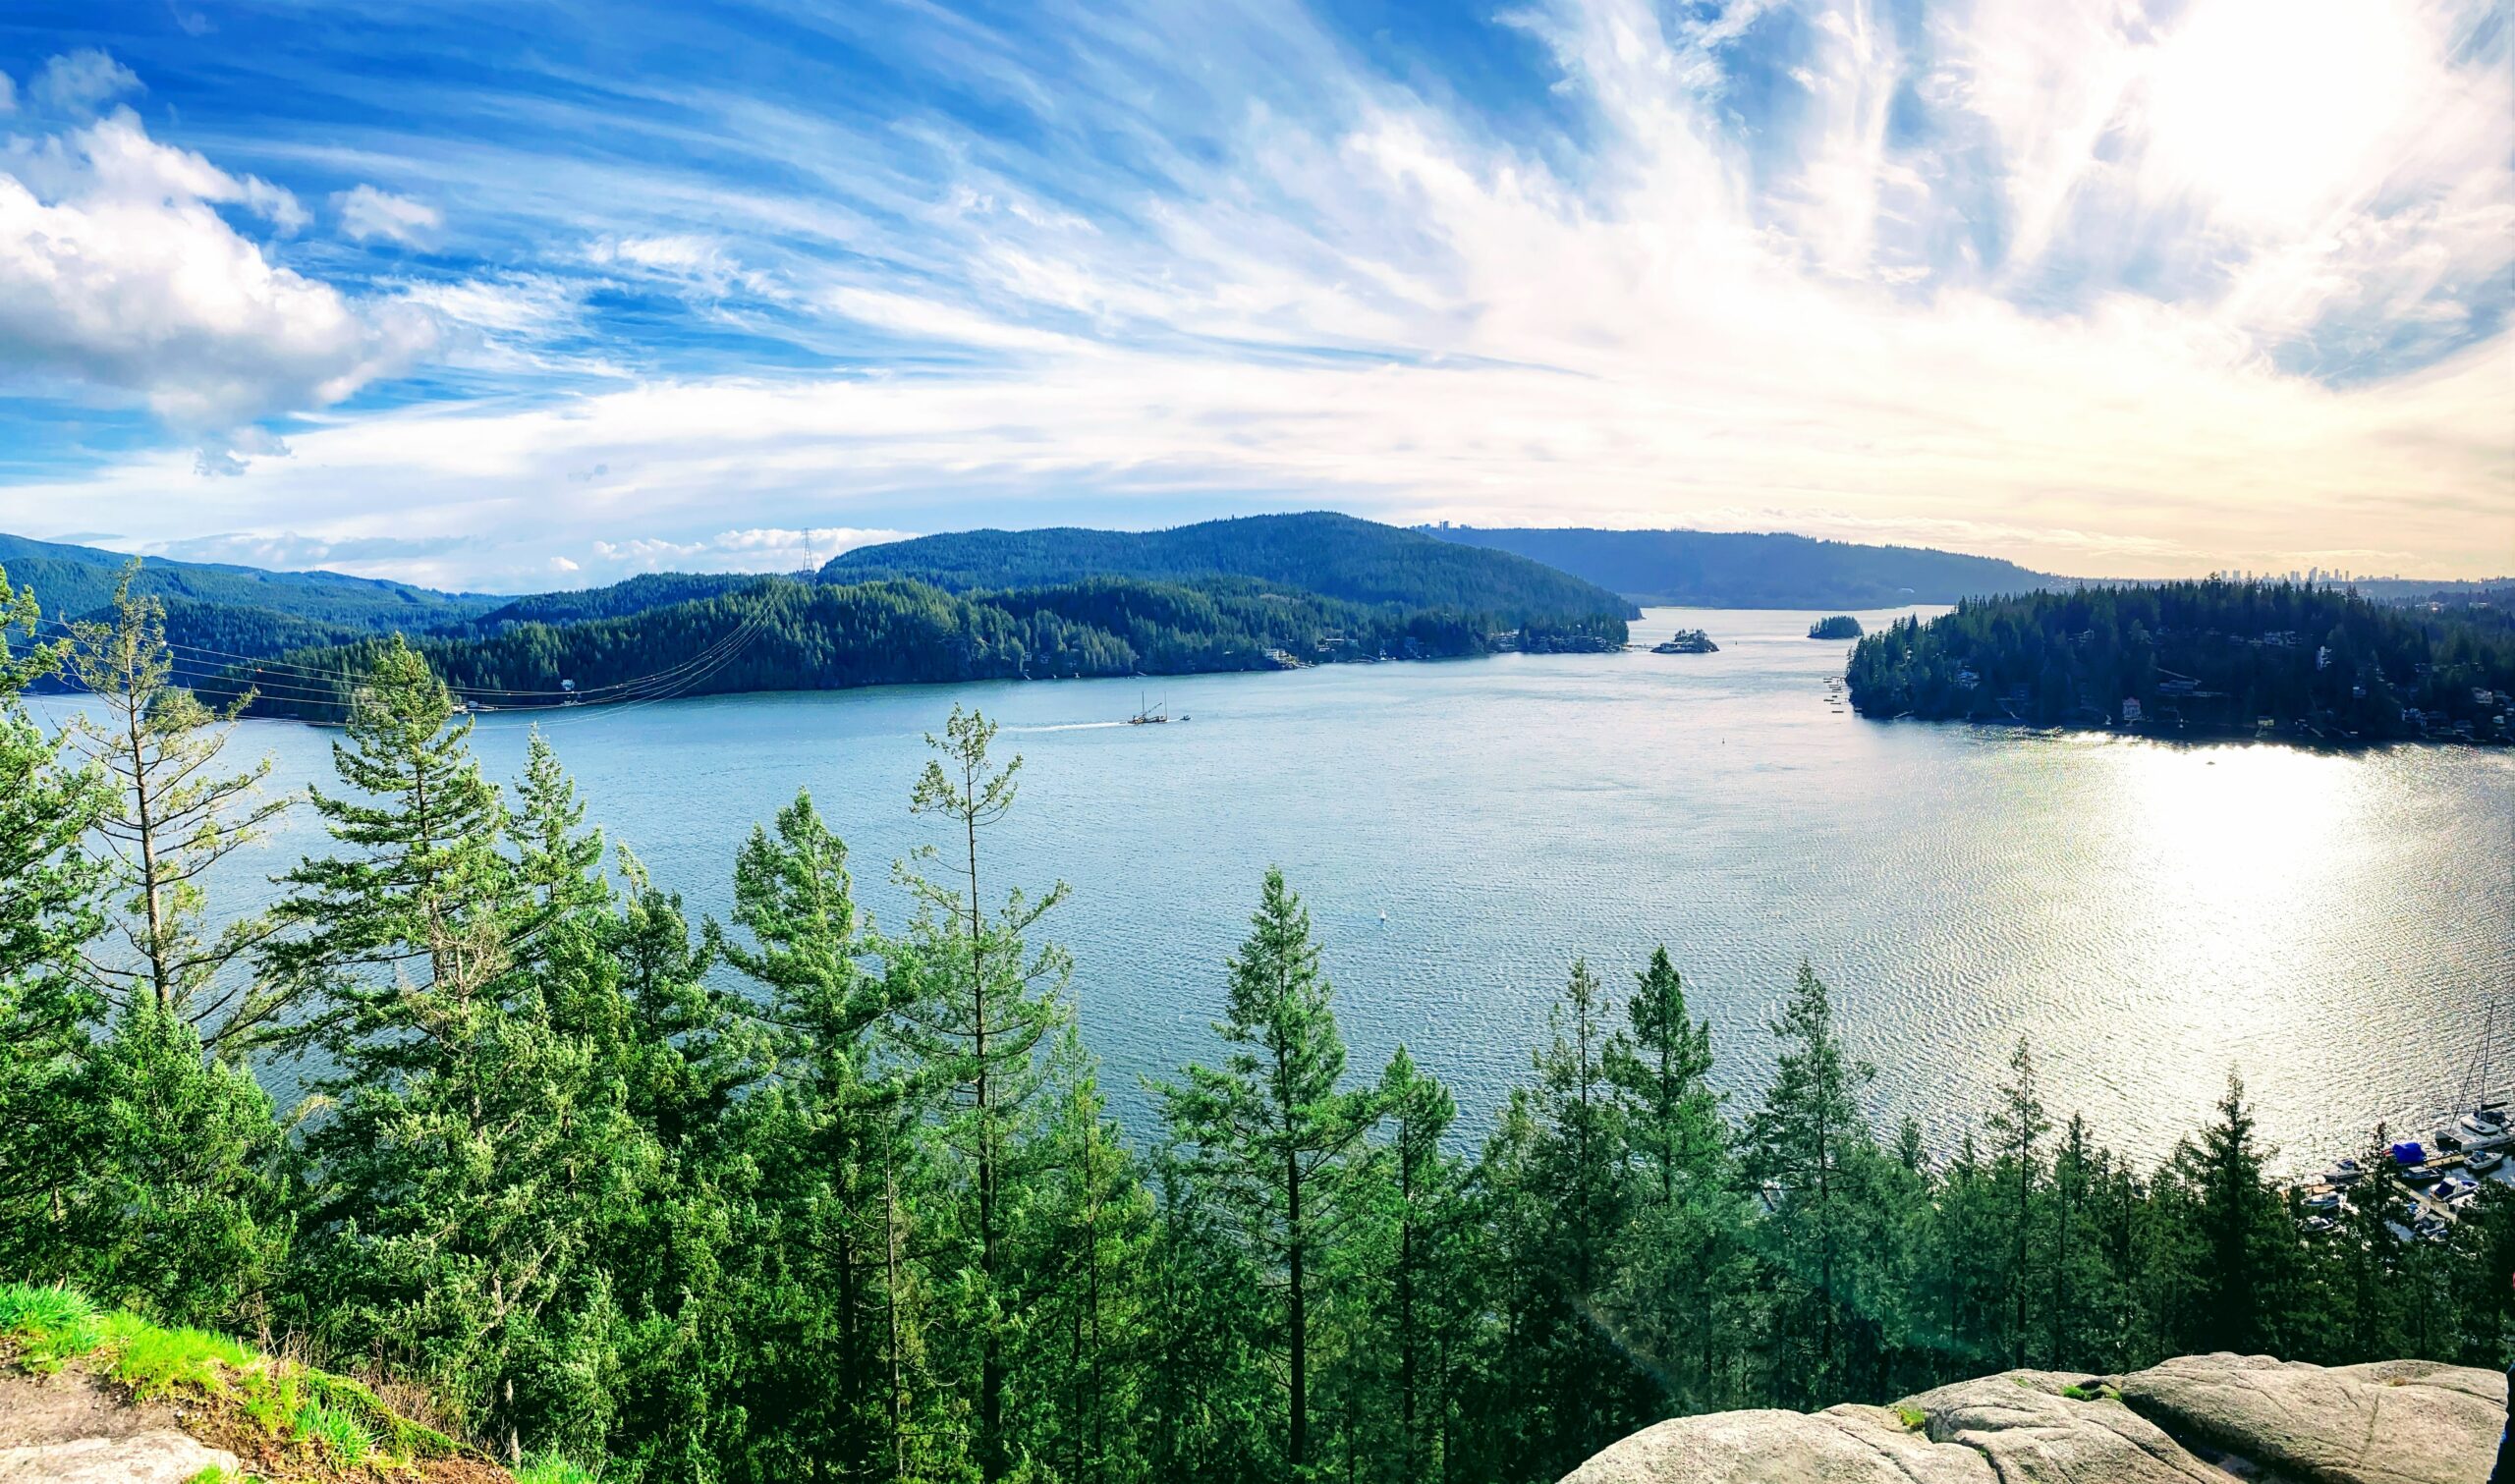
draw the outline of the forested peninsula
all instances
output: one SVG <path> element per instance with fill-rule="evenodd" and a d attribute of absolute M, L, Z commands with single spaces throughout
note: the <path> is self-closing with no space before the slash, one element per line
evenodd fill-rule
<path fill-rule="evenodd" d="M 2209 580 L 2045 591 L 1960 603 L 1953 612 L 1925 622 L 1909 618 L 1863 637 L 1852 651 L 1846 674 L 1852 704 L 1864 715 L 2125 728 L 2162 734 L 2251 734 L 2267 725 L 2281 736 L 2323 742 L 2413 739 L 2505 742 L 2515 691 L 2515 632 L 2503 611 L 2484 604 L 2385 605 L 2344 590 L 2293 583 Z"/>
<path fill-rule="evenodd" d="M 1448 658 L 1503 651 L 1612 650 L 1626 641 L 1625 620 L 1611 612 L 1535 616 L 1526 610 L 1467 611 L 1344 601 L 1233 577 L 1192 582 L 1100 577 L 1050 587 L 954 593 L 914 580 L 886 578 L 845 583 L 766 577 L 714 596 L 592 620 L 477 625 L 413 641 L 433 669 L 476 709 L 491 710 L 766 690 L 829 689 L 872 685 L 1258 671 L 1345 661 Z M 253 714 L 338 721 L 375 657 L 400 640 L 380 638 L 284 653 L 274 662 L 236 666 L 207 684 L 223 694 L 252 691 Z"/>
<path fill-rule="evenodd" d="M 1879 1402 L 2005 1365 L 2112 1375 L 2184 1352 L 2229 1350 L 2333 1363 L 2416 1356 L 2494 1366 L 2514 1315 L 2515 1188 L 2486 1181 L 2456 1220 L 2402 1240 L 2386 1223 L 2404 1195 L 2382 1128 L 2369 1130 L 2362 1178 L 2316 1208 L 2276 1183 L 2240 1081 L 2154 1166 L 2113 1154 L 2084 1120 L 2048 1105 L 2025 1042 L 1952 1147 L 1874 1122 L 1876 1076 L 1813 965 L 1773 992 L 1769 1080 L 1744 1086 L 1668 953 L 1615 965 L 1569 962 L 1524 1076 L 1481 1141 L 1464 1138 L 1439 1067 L 1349 1065 L 1334 986 L 1295 884 L 1253 860 L 1248 936 L 1210 974 L 1212 1034 L 1188 1037 L 1144 1127 L 1112 1120 L 1080 1010 L 1120 963 L 1076 963 L 1057 944 L 1063 903 L 1054 860 L 1009 854 L 997 823 L 1022 806 L 1020 767 L 981 715 L 937 716 L 928 764 L 901 793 L 930 846 L 895 863 L 852 860 L 837 821 L 801 792 L 729 859 L 730 915 L 704 920 L 588 819 L 557 750 L 535 735 L 521 778 L 487 778 L 445 683 L 411 646 L 377 648 L 335 754 L 338 781 L 299 797 L 258 790 L 268 765 L 225 757 L 233 730 L 175 686 L 153 599 L 30 648 L 34 603 L 21 592 L 0 606 L 0 1364 L 83 1333 L 159 1337 L 144 1321 L 263 1337 L 307 1363 L 354 1375 L 536 1479 L 634 1484 L 1097 1484 L 1542 1482 L 1652 1419 L 1722 1408 Z M 293 810 L 319 828 L 264 908 L 216 894 L 210 864 L 272 834 Z M 405 1446 L 312 1397 L 267 1414 L 273 1437 L 334 1462 Z M 27 683 L 67 664 L 96 709 L 51 732 L 19 699 Z M 918 906 L 904 921 L 874 921 L 857 904 L 854 875 L 889 865 Z M 263 1076 L 304 1055 L 318 1097 L 284 1115 Z M 221 1352 L 197 1334 L 157 1343 L 159 1368 Z"/>
<path fill-rule="evenodd" d="M 1337 514 L 1318 513 L 1215 521 L 1157 532 L 976 530 L 866 548 L 799 576 L 653 574 L 591 589 L 503 598 L 451 594 L 325 573 L 279 573 L 129 559 L 93 549 L 0 538 L 33 570 L 47 634 L 110 614 L 117 590 L 157 603 L 177 681 L 217 701 L 248 695 L 252 714 L 335 722 L 345 717 L 351 690 L 394 635 L 406 636 L 473 709 L 519 709 L 745 691 L 836 688 L 868 685 L 1252 671 L 1339 662 L 1438 659 L 1503 652 L 1612 651 L 1625 643 L 1630 604 L 1611 592 L 1515 555 L 1459 546 Z"/>

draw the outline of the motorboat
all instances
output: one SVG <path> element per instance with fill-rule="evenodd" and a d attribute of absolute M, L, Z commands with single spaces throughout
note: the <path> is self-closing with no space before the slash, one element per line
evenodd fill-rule
<path fill-rule="evenodd" d="M 2355 1159 L 2343 1157 L 2322 1178 L 2326 1182 L 2336 1185 L 2352 1183 L 2363 1177 L 2363 1169 Z"/>
<path fill-rule="evenodd" d="M 2477 1173 L 2485 1173 L 2496 1168 L 2504 1162 L 2506 1157 L 2503 1151 L 2492 1148 L 2472 1150 L 2465 1159 L 2466 1168 Z"/>

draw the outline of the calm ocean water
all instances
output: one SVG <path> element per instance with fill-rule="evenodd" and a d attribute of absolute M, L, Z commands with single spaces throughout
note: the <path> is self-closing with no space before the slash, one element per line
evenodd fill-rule
<path fill-rule="evenodd" d="M 727 697 L 541 718 L 598 819 L 699 911 L 724 911 L 733 851 L 802 786 L 851 844 L 861 894 L 877 916 L 898 920 L 889 865 L 927 834 L 905 810 L 923 743 L 957 700 L 985 709 L 1026 760 L 1021 807 L 997 836 L 995 880 L 1073 886 L 1052 926 L 1075 955 L 1080 1011 L 1123 1120 L 1148 1127 L 1140 1080 L 1210 1052 L 1226 955 L 1241 938 L 1266 863 L 1281 864 L 1313 910 L 1357 1070 L 1371 1072 L 1399 1041 L 1453 1084 L 1470 1127 L 1480 1130 L 1528 1064 L 1575 954 L 1621 990 L 1655 943 L 1668 945 L 1714 1032 L 1721 1085 L 1749 1098 L 1769 1072 L 1769 1020 L 1804 956 L 1834 986 L 1849 1032 L 1879 1071 L 1872 1106 L 1883 1121 L 1911 1112 L 1944 1145 L 1987 1100 L 2020 1034 L 2034 1042 L 2055 1115 L 2081 1110 L 2115 1146 L 2152 1158 L 2206 1117 L 2231 1067 L 2246 1076 L 2269 1135 L 2296 1165 L 2353 1149 L 2375 1121 L 2430 1117 L 2459 1096 L 2489 997 L 2515 987 L 2515 753 L 2418 747 L 2349 754 L 1865 722 L 1827 701 L 1845 645 L 1806 640 L 1809 613 L 1652 610 L 1635 638 L 1704 626 L 1720 654 L 1521 657 L 1158 681 L 993 685 Z M 330 732 L 252 722 L 236 745 L 276 754 L 279 783 L 327 778 Z M 475 742 L 500 777 L 520 768 L 527 719 L 488 716 Z M 1141 695 L 1192 719 L 1181 726 L 1126 728 Z M 251 867 L 265 875 L 311 839 L 304 819 Z"/>

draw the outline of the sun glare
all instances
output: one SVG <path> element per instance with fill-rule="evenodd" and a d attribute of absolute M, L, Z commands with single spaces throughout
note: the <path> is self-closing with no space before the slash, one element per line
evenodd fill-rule
<path fill-rule="evenodd" d="M 2200 195 L 2217 214 L 2262 227 L 2298 223 L 2332 204 L 2408 111 L 2424 60 L 2414 20 L 2397 6 L 2347 0 L 2217 0 L 2198 6 L 2157 52 L 2147 98 L 2148 162 L 2167 189 Z"/>

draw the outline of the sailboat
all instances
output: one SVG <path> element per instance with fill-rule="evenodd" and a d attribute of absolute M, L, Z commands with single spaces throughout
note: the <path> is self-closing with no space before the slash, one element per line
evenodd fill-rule
<path fill-rule="evenodd" d="M 2484 1027 L 2462 1086 L 2459 1101 L 2465 1110 L 2438 1133 L 2438 1143 L 2447 1147 L 2501 1143 L 2510 1135 L 2508 1101 L 2503 1096 L 2493 1097 L 2493 1054 L 2497 1001 L 2493 997 L 2487 1007 Z"/>
<path fill-rule="evenodd" d="M 1144 703 L 1140 692 L 1140 710 L 1128 720 L 1128 725 L 1133 726 L 1166 724 L 1171 720 L 1166 709 L 1166 703 L 1157 711 Z"/>

